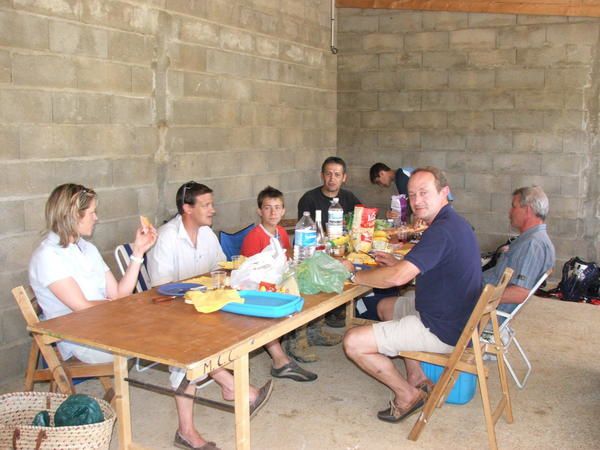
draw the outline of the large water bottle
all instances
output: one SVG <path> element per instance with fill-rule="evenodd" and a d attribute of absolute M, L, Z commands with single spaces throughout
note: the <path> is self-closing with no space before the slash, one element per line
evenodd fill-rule
<path fill-rule="evenodd" d="M 296 264 L 313 255 L 315 251 L 317 243 L 317 232 L 315 224 L 311 218 L 309 211 L 304 211 L 303 216 L 296 225 L 295 229 L 294 244 L 293 259 Z"/>
<path fill-rule="evenodd" d="M 343 216 L 344 212 L 342 207 L 339 202 L 339 198 L 335 197 L 333 200 L 328 210 L 328 222 L 327 227 L 329 239 L 334 239 L 343 236 Z"/>

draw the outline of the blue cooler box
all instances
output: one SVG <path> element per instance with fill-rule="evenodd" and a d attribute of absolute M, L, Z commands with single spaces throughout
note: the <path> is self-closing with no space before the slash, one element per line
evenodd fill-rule
<path fill-rule="evenodd" d="M 458 404 L 467 404 L 474 396 L 477 384 L 477 378 L 475 375 L 463 372 L 458 372 L 459 376 L 447 398 L 445 403 Z M 421 366 L 426 376 L 435 383 L 438 381 L 443 371 L 443 367 L 429 363 L 421 362 Z"/>

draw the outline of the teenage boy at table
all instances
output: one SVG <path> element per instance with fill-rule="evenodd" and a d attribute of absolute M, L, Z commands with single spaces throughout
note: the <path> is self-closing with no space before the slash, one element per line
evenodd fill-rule
<path fill-rule="evenodd" d="M 352 273 L 351 282 L 378 288 L 405 285 L 416 277 L 416 295 L 383 299 L 378 306 L 378 312 L 385 322 L 349 329 L 344 338 L 344 351 L 362 370 L 390 388 L 395 395 L 388 408 L 377 413 L 382 421 L 397 422 L 422 409 L 432 384 L 426 377 L 417 361 L 405 360 L 407 378 L 402 376 L 391 360 L 401 351 L 425 351 L 443 353 L 451 353 L 481 293 L 481 277 L 479 247 L 471 226 L 449 206 L 447 197 L 449 189 L 444 173 L 437 168 L 427 167 L 413 171 L 408 185 L 409 197 L 414 214 L 429 225 L 422 238 L 403 260 L 399 261 L 389 254 L 378 252 L 376 260 L 385 267 Z M 343 261 L 347 268 L 354 270 L 350 261 Z"/>
<path fill-rule="evenodd" d="M 190 181 L 179 188 L 176 194 L 177 215 L 158 229 L 158 238 L 154 248 L 148 253 L 148 270 L 153 286 L 184 279 L 208 272 L 218 267 L 218 262 L 227 260 L 211 227 L 215 213 L 212 190 L 205 185 Z M 176 447 L 193 449 L 200 448 L 209 450 L 215 448 L 214 443 L 212 447 L 203 439 L 194 426 L 193 413 L 193 398 L 177 396 L 175 398 L 179 420 L 179 428 L 176 433 L 174 443 Z M 220 367 L 209 374 L 221 387 L 223 399 L 230 401 L 234 399 L 234 379 L 232 373 Z M 265 404 L 271 394 L 272 382 L 268 381 L 260 390 L 253 386 L 249 387 L 250 410 L 252 414 Z M 187 384 L 184 370 L 170 366 L 171 376 L 170 381 L 174 389 L 182 388 L 186 394 L 194 395 L 197 381 Z"/>
<path fill-rule="evenodd" d="M 242 244 L 241 251 L 242 256 L 249 257 L 259 253 L 270 244 L 272 238 L 277 239 L 289 256 L 290 252 L 290 240 L 284 228 L 278 225 L 285 213 L 283 192 L 268 186 L 258 194 L 257 201 L 258 206 L 257 213 L 262 221 L 247 234 Z M 273 363 L 271 371 L 271 376 L 279 378 L 288 378 L 300 382 L 315 381 L 318 375 L 300 367 L 295 361 L 291 360 L 282 349 L 279 339 L 275 339 L 264 346 L 272 359 Z"/>
<path fill-rule="evenodd" d="M 547 233 L 545 221 L 549 208 L 549 201 L 543 189 L 537 186 L 517 188 L 513 193 L 509 217 L 511 226 L 519 231 L 520 235 L 514 240 L 500 249 L 500 254 L 495 265 L 483 272 L 483 284 L 497 284 L 501 277 L 501 273 L 508 267 L 513 268 L 513 275 L 503 294 L 498 310 L 510 313 L 515 309 L 517 305 L 523 302 L 535 284 L 548 269 L 554 266 L 555 260 L 555 249 Z"/>

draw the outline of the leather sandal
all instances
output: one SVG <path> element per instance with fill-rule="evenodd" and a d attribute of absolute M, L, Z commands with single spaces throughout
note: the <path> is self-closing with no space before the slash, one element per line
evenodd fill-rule
<path fill-rule="evenodd" d="M 302 368 L 294 361 L 290 361 L 289 363 L 277 369 L 273 367 L 271 370 L 271 376 L 278 378 L 288 378 L 298 382 L 308 382 L 316 380 L 318 377 L 318 375 L 312 372 L 306 370 Z"/>
<path fill-rule="evenodd" d="M 396 406 L 393 400 L 390 400 L 390 406 L 386 409 L 378 412 L 377 416 L 380 420 L 392 423 L 397 423 L 403 420 L 422 409 L 425 403 L 427 395 L 420 389 L 416 399 L 408 407 L 403 409 Z"/>
<path fill-rule="evenodd" d="M 272 380 L 270 380 L 261 387 L 255 400 L 250 406 L 250 418 L 254 417 L 261 408 L 266 404 L 269 399 L 272 392 L 273 387 Z"/>
<path fill-rule="evenodd" d="M 199 447 L 195 447 L 180 434 L 177 430 L 174 439 L 174 446 L 180 448 L 190 450 L 222 450 L 218 447 L 217 447 L 215 442 L 207 442 Z"/>

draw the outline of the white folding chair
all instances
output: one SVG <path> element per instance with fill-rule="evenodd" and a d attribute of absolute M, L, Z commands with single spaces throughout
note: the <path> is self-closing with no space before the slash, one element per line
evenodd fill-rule
<path fill-rule="evenodd" d="M 516 333 L 511 324 L 514 318 L 552 272 L 552 267 L 546 271 L 532 288 L 523 302 L 522 302 L 510 313 L 497 310 L 497 315 L 502 322 L 499 327 L 500 335 L 503 341 L 505 351 L 503 357 L 506 366 L 519 389 L 523 389 L 532 371 L 532 366 L 525 352 L 516 337 Z M 513 342 L 526 368 L 526 372 L 522 379 L 518 377 L 508 358 L 508 351 Z M 482 342 L 492 343 L 495 341 L 491 330 L 485 330 L 482 336 Z"/>
<path fill-rule="evenodd" d="M 117 246 L 114 252 L 114 256 L 122 276 L 123 276 L 130 263 L 130 256 L 132 255 L 133 251 L 130 244 L 128 243 Z M 151 288 L 150 278 L 146 266 L 145 260 L 141 266 L 135 291 L 138 292 L 142 292 Z M 159 363 L 153 363 L 143 366 L 139 358 L 136 358 L 135 368 L 137 372 L 142 372 L 158 364 Z"/>

